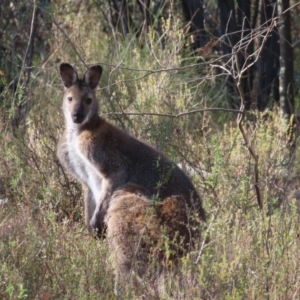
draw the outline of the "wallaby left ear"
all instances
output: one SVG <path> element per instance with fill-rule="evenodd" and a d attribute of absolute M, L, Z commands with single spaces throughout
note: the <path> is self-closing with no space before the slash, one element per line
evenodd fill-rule
<path fill-rule="evenodd" d="M 75 70 L 70 64 L 66 63 L 62 63 L 60 66 L 60 72 L 61 78 L 63 82 L 65 87 L 68 88 L 70 87 L 77 82 L 78 78 L 77 72 Z"/>
<path fill-rule="evenodd" d="M 92 67 L 87 70 L 84 76 L 84 80 L 85 82 L 90 88 L 95 89 L 97 86 L 101 77 L 102 73 L 102 67 L 99 65 L 97 65 Z"/>

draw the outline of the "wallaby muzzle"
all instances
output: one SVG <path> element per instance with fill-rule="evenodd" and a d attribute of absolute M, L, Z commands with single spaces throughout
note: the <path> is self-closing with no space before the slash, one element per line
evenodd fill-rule
<path fill-rule="evenodd" d="M 75 107 L 73 112 L 72 114 L 72 118 L 73 122 L 77 124 L 81 124 L 84 120 L 84 108 L 82 104 L 79 105 Z"/>

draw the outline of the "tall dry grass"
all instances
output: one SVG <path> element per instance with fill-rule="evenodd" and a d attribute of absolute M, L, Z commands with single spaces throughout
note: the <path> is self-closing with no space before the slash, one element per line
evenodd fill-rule
<path fill-rule="evenodd" d="M 222 87 L 222 81 L 213 76 L 206 64 L 194 65 L 200 58 L 189 56 L 180 23 L 174 17 L 163 22 L 164 40 L 151 31 L 143 49 L 132 35 L 124 39 L 116 35 L 114 39 L 102 32 L 95 12 L 61 15 L 53 3 L 51 15 L 72 40 L 73 46 L 57 27 L 53 26 L 50 39 L 51 54 L 47 62 L 37 58 L 32 72 L 29 94 L 19 88 L 15 96 L 2 78 L 3 88 L 1 99 L 0 124 L 0 299 L 113 299 L 113 268 L 106 242 L 93 239 L 83 226 L 82 194 L 80 187 L 61 167 L 56 156 L 56 145 L 63 128 L 63 121 L 60 107 L 63 91 L 57 72 L 59 63 L 68 62 L 76 65 L 81 73 L 86 69 L 74 53 L 74 46 L 87 64 L 103 63 L 104 75 L 98 93 L 101 113 L 116 124 L 158 148 L 188 172 L 198 189 L 209 217 L 204 235 L 210 238 L 206 246 L 201 239 L 190 255 L 183 257 L 175 275 L 165 278 L 162 299 L 298 299 L 300 294 L 299 251 L 299 201 L 297 197 L 299 166 L 298 138 L 295 138 L 295 149 L 290 151 L 280 130 L 277 110 L 263 114 L 253 113 L 245 124 L 248 135 L 259 156 L 259 183 L 265 208 L 259 211 L 254 190 L 253 163 L 235 122 L 236 114 L 226 112 L 207 112 L 188 115 L 176 118 L 158 114 L 175 114 L 208 107 L 225 107 L 226 92 Z M 24 117 L 17 129 L 13 121 L 17 110 L 10 100 L 25 97 L 27 105 Z M 124 299 L 133 299 L 154 284 L 149 280 L 137 290 L 130 282 L 124 291 Z"/>

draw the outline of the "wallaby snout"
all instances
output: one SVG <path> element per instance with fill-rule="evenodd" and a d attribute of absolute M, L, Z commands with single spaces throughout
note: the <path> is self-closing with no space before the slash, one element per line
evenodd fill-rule
<path fill-rule="evenodd" d="M 76 105 L 74 108 L 73 115 L 72 113 L 72 118 L 73 122 L 77 124 L 81 124 L 84 120 L 85 116 L 84 115 L 84 108 L 83 104 L 79 103 L 81 104 Z"/>

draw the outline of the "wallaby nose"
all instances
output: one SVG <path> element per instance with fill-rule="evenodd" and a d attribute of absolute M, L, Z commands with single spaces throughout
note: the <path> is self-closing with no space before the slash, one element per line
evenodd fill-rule
<path fill-rule="evenodd" d="M 76 123 L 81 123 L 81 121 L 83 118 L 83 114 L 80 112 L 75 112 L 73 115 L 73 121 Z"/>
<path fill-rule="evenodd" d="M 82 123 L 84 119 L 84 115 L 82 109 L 83 108 L 80 108 L 76 109 L 73 113 L 72 118 L 74 123 L 78 123 L 78 124 Z"/>

